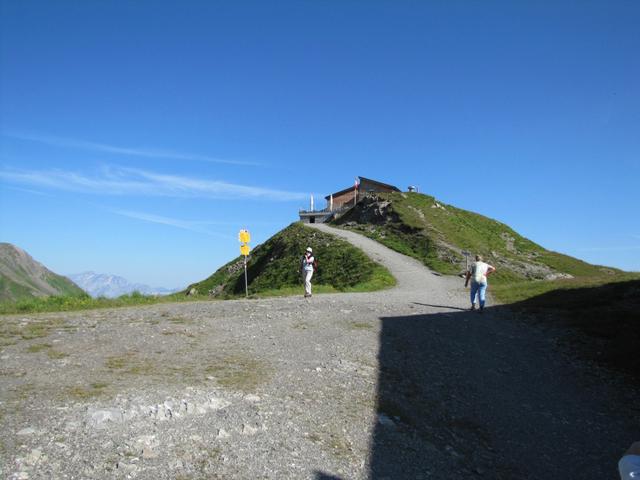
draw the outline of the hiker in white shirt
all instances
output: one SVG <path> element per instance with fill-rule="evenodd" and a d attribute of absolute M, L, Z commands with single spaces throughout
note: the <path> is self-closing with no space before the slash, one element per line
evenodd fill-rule
<path fill-rule="evenodd" d="M 305 293 L 304 297 L 312 297 L 311 288 L 311 279 L 313 275 L 314 271 L 314 262 L 315 260 L 312 254 L 312 248 L 308 247 L 302 259 L 301 265 L 302 275 L 304 281 Z"/>
<path fill-rule="evenodd" d="M 470 270 L 466 272 L 465 288 L 471 279 L 471 294 L 470 298 L 471 302 L 471 310 L 475 310 L 476 306 L 476 294 L 478 298 L 480 311 L 484 310 L 487 285 L 487 277 L 496 270 L 494 267 L 484 262 L 482 256 L 476 254 L 475 261 L 472 265 Z"/>

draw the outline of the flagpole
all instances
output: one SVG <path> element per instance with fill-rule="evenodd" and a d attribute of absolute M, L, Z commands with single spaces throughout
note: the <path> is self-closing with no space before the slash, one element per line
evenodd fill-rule
<path fill-rule="evenodd" d="M 358 177 L 356 177 L 354 187 L 354 207 L 357 203 L 358 190 L 359 184 Z"/>

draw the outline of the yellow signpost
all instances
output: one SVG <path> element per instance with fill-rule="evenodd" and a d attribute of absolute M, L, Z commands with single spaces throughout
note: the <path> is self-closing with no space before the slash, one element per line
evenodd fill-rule
<path fill-rule="evenodd" d="M 239 239 L 240 243 L 245 244 L 250 243 L 251 240 L 249 231 L 248 231 L 244 229 L 239 231 Z"/>
<path fill-rule="evenodd" d="M 240 252 L 243 257 L 244 255 L 244 263 L 245 285 L 245 294 L 248 298 L 248 290 L 247 267 L 247 257 L 250 251 L 250 247 L 248 244 L 251 239 L 249 231 L 245 229 L 241 229 L 239 233 L 238 237 L 240 244 Z"/>

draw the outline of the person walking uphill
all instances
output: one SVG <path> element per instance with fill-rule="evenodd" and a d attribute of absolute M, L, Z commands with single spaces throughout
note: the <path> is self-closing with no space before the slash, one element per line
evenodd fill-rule
<path fill-rule="evenodd" d="M 304 283 L 305 291 L 304 297 L 312 297 L 311 286 L 311 279 L 314 273 L 315 261 L 313 254 L 312 248 L 308 247 L 302 259 L 301 266 L 301 271 Z"/>
<path fill-rule="evenodd" d="M 465 288 L 467 286 L 471 278 L 471 293 L 470 297 L 471 303 L 471 310 L 475 310 L 476 306 L 476 294 L 478 298 L 480 311 L 484 310 L 487 285 L 487 277 L 492 273 L 496 271 L 496 268 L 484 262 L 482 256 L 476 254 L 475 261 L 470 270 L 466 272 Z"/>

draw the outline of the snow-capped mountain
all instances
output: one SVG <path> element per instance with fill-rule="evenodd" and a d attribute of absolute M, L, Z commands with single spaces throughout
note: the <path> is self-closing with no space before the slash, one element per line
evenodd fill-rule
<path fill-rule="evenodd" d="M 119 276 L 106 274 L 101 274 L 89 271 L 89 272 L 67 275 L 67 277 L 93 297 L 96 298 L 101 296 L 109 298 L 113 298 L 136 291 L 146 295 L 165 295 L 173 293 L 180 289 L 170 289 L 159 287 L 152 287 L 142 284 L 131 283 L 124 278 Z"/>

